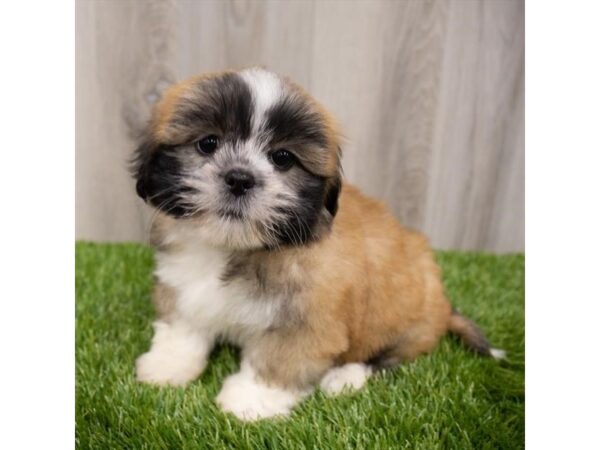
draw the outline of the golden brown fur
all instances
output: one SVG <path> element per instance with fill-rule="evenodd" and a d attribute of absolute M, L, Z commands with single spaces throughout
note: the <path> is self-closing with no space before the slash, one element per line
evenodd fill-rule
<path fill-rule="evenodd" d="M 337 124 L 325 109 L 298 86 L 285 80 L 286 96 L 304 105 L 303 111 L 319 128 L 325 141 L 324 146 L 315 146 L 319 139 L 305 143 L 292 140 L 271 143 L 271 148 L 287 147 L 294 151 L 305 172 L 322 182 L 323 190 L 312 199 L 322 202 L 310 237 L 303 242 L 292 240 L 291 245 L 233 246 L 220 249 L 227 256 L 218 280 L 223 290 L 242 291 L 250 304 L 259 309 L 267 302 L 273 302 L 273 312 L 265 316 L 266 327 L 243 327 L 229 332 L 233 341 L 242 344 L 244 358 L 265 384 L 292 390 L 304 390 L 315 384 L 333 367 L 357 362 L 384 368 L 412 360 L 420 354 L 431 351 L 448 331 L 458 334 L 468 346 L 482 354 L 490 354 L 489 346 L 483 335 L 472 322 L 453 311 L 444 293 L 440 270 L 426 238 L 418 232 L 405 229 L 381 203 L 364 195 L 356 188 L 341 180 L 340 157 L 340 139 Z M 170 89 L 157 107 L 149 130 L 150 138 L 156 145 L 149 152 L 155 152 L 189 139 L 181 130 L 190 128 L 185 120 L 173 118 L 189 103 L 202 105 L 210 100 L 203 90 L 203 84 L 223 74 L 211 74 L 193 78 Z M 193 267 L 197 259 L 190 251 L 206 222 L 202 214 L 177 218 L 160 211 L 152 228 L 151 239 L 161 258 L 159 276 L 179 280 L 172 261 L 188 261 Z M 193 277 L 176 287 L 161 279 L 156 282 L 154 298 L 162 329 L 174 328 L 180 334 L 183 307 L 178 309 L 178 300 L 195 281 Z M 183 378 L 161 373 L 160 376 L 145 375 L 144 380 L 160 382 Z M 201 369 L 194 367 L 183 367 L 196 377 Z M 203 133 L 218 133 L 199 124 Z M 216 300 L 227 306 L 227 294 Z M 152 364 L 143 362 L 147 373 Z M 201 353 L 212 344 L 212 336 Z M 213 243 L 205 251 L 213 252 Z M 144 358 L 154 357 L 150 351 Z"/>
<path fill-rule="evenodd" d="M 271 278 L 285 276 L 287 283 L 296 276 L 304 288 L 300 298 L 296 299 L 288 318 L 298 317 L 257 338 L 253 350 L 249 355 L 265 378 L 282 385 L 307 385 L 315 382 L 331 365 L 360 361 L 368 361 L 382 352 L 397 362 L 410 361 L 420 354 L 431 351 L 450 327 L 451 307 L 444 294 L 439 270 L 425 236 L 403 228 L 381 203 L 365 196 L 357 188 L 345 183 L 339 201 L 339 211 L 329 235 L 307 247 L 255 252 L 254 257 L 260 260 Z M 173 291 L 161 286 L 155 290 L 155 302 L 160 315 L 169 315 Z M 168 234 L 168 223 L 175 222 L 162 215 L 155 227 Z"/>

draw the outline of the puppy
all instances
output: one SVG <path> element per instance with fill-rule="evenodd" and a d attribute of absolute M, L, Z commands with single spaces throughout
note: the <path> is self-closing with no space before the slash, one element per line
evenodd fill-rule
<path fill-rule="evenodd" d="M 392 367 L 433 349 L 448 331 L 456 333 L 469 348 L 483 355 L 500 356 L 502 352 L 491 348 L 478 327 L 451 307 L 444 294 L 439 269 L 425 237 L 402 227 L 384 206 L 342 180 L 340 137 L 337 125 L 324 108 L 292 81 L 260 68 L 202 75 L 171 87 L 156 106 L 145 137 L 136 153 L 134 164 L 137 194 L 157 210 L 150 237 L 156 251 L 154 302 L 158 314 L 150 350 L 136 361 L 138 380 L 159 385 L 185 385 L 201 375 L 213 345 L 223 340 L 242 347 L 241 371 L 227 378 L 216 400 L 221 408 L 246 421 L 286 414 L 317 384 L 330 395 L 361 387 L 376 369 Z"/>

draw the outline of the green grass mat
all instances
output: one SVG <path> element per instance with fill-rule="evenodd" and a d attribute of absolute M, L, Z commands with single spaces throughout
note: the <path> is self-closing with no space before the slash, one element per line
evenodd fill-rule
<path fill-rule="evenodd" d="M 443 269 L 447 293 L 455 306 L 478 323 L 485 331 L 493 345 L 508 350 L 508 361 L 500 362 L 475 356 L 447 336 L 435 352 L 412 363 L 373 377 L 362 391 L 336 398 L 328 398 L 318 391 L 299 406 L 289 419 L 244 423 L 217 410 L 214 399 L 225 377 L 236 370 L 239 364 L 237 352 L 227 346 L 214 351 L 205 373 L 187 388 L 159 388 L 138 384 L 134 378 L 134 359 L 149 347 L 153 314 L 150 298 L 152 280 L 153 252 L 148 247 L 135 244 L 101 244 L 77 243 L 76 250 L 76 436 L 78 448 L 118 449 L 157 448 L 169 449 L 224 448 L 311 449 L 350 448 L 471 449 L 522 448 L 524 444 L 524 257 L 520 255 L 497 256 L 469 253 L 439 252 L 438 259 Z"/>

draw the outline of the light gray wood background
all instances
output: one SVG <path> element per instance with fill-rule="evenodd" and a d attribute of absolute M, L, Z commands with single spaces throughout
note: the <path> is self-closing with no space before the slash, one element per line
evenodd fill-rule
<path fill-rule="evenodd" d="M 303 85 L 339 118 L 347 138 L 343 161 L 346 178 L 370 194 L 382 198 L 405 224 L 428 233 L 435 248 L 476 249 L 500 252 L 524 251 L 524 6 L 522 0 L 254 1 L 80 0 L 76 2 L 76 238 L 105 241 L 146 240 L 150 211 L 135 196 L 134 186 L 126 167 L 138 134 L 149 116 L 150 108 L 169 83 L 203 71 L 261 64 L 291 77 Z"/>

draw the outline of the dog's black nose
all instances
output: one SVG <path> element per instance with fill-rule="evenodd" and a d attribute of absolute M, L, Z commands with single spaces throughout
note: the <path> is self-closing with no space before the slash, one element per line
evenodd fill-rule
<path fill-rule="evenodd" d="M 246 171 L 238 169 L 233 169 L 225 174 L 225 182 L 229 188 L 230 192 L 236 196 L 240 196 L 245 194 L 249 190 L 253 188 L 255 184 L 255 180 L 252 174 Z"/>

